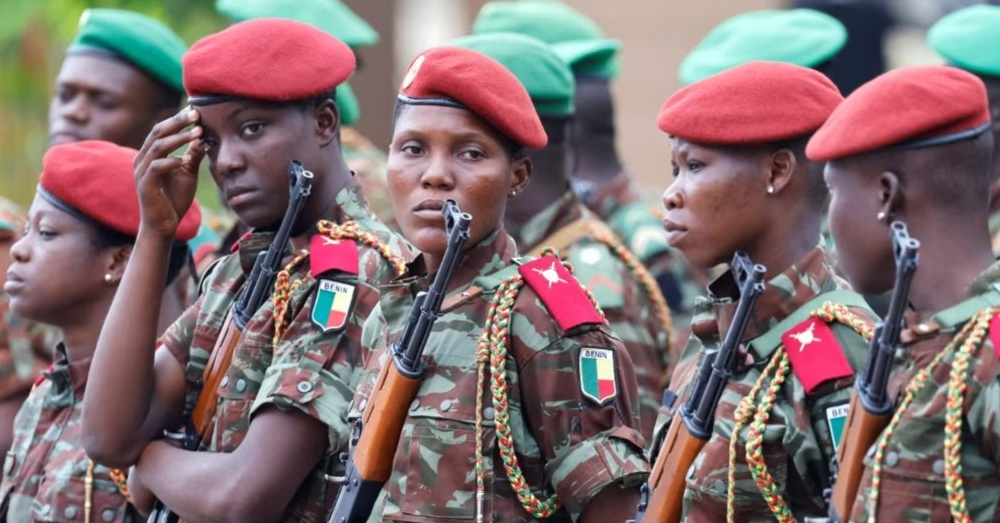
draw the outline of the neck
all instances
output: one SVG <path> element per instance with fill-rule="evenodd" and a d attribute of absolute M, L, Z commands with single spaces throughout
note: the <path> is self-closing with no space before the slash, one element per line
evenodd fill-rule
<path fill-rule="evenodd" d="M 970 230 L 968 223 L 985 223 L 983 219 L 966 221 L 964 225 L 956 223 L 944 226 L 939 222 L 923 230 L 950 231 L 946 234 L 921 233 L 921 226 L 915 223 L 911 230 L 913 235 L 922 242 L 918 269 L 915 274 L 910 293 L 910 302 L 917 311 L 936 312 L 954 305 L 968 297 L 968 289 L 973 280 L 994 263 L 988 232 L 985 226 Z M 961 253 L 960 257 L 954 254 Z"/>
<path fill-rule="evenodd" d="M 66 348 L 67 357 L 70 362 L 86 359 L 93 356 L 104 323 L 110 308 L 115 293 L 110 291 L 106 297 L 99 299 L 92 303 L 82 311 L 74 311 L 74 316 L 69 320 L 60 322 L 56 326 L 60 328 L 63 336 L 63 342 Z"/>
<path fill-rule="evenodd" d="M 747 253 L 754 263 L 763 264 L 767 269 L 766 280 L 770 280 L 787 270 L 817 246 L 820 236 L 820 221 L 818 216 L 800 214 L 798 220 L 787 219 L 777 222 L 788 226 L 770 227 L 764 240 L 752 248 L 747 248 Z"/>
<path fill-rule="evenodd" d="M 329 168 L 322 172 L 315 172 L 313 188 L 299 217 L 296 229 L 293 233 L 293 237 L 312 234 L 316 223 L 324 217 L 330 214 L 332 209 L 339 205 L 337 201 L 337 195 L 353 180 L 353 175 L 337 151 L 338 157 L 329 163 Z"/>
<path fill-rule="evenodd" d="M 515 197 L 508 199 L 505 216 L 505 224 L 509 233 L 515 238 L 519 238 L 520 231 L 531 219 L 563 197 L 570 188 L 566 175 L 566 148 L 561 145 L 549 146 L 540 151 L 530 153 L 533 167 L 532 181 L 527 190 Z"/>

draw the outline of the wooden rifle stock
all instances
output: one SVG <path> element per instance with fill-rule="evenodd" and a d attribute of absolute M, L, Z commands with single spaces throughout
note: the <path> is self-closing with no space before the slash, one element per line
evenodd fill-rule
<path fill-rule="evenodd" d="M 831 500 L 832 507 L 839 521 L 849 521 L 853 506 L 865 468 L 864 459 L 869 448 L 875 443 L 882 431 L 888 424 L 892 417 L 892 411 L 879 415 L 874 414 L 863 408 L 856 394 L 852 394 L 847 423 L 844 428 L 841 444 L 837 452 L 838 470 Z"/>
<path fill-rule="evenodd" d="M 674 418 L 649 478 L 650 499 L 645 510 L 644 518 L 653 523 L 678 523 L 682 515 L 682 501 L 685 488 L 687 472 L 707 441 L 693 436 L 680 418 Z"/>
<path fill-rule="evenodd" d="M 236 346 L 240 340 L 242 333 L 235 324 L 232 308 L 229 309 L 220 336 L 217 340 L 203 373 L 203 385 L 192 413 L 192 421 L 199 436 L 203 436 L 207 432 L 215 413 L 218 402 L 218 390 L 222 380 L 226 375 L 232 361 Z"/>
<path fill-rule="evenodd" d="M 372 393 L 373 400 L 368 403 L 362 417 L 366 432 L 371 436 L 359 440 L 353 452 L 352 457 L 361 477 L 379 481 L 383 483 L 388 480 L 391 473 L 393 458 L 395 454 L 409 407 L 416 395 L 422 380 L 408 377 L 401 373 L 394 364 L 388 363 L 382 367 L 375 387 Z"/>

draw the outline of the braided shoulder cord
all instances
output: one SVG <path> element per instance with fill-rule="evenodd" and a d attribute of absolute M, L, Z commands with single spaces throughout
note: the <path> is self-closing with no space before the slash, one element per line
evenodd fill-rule
<path fill-rule="evenodd" d="M 903 399 L 877 443 L 872 469 L 872 482 L 867 501 L 868 523 L 875 523 L 884 457 L 888 444 L 906 411 L 927 382 L 936 368 L 963 340 L 950 373 L 947 395 L 944 454 L 946 487 L 952 518 L 960 522 L 971 522 L 965 504 L 964 488 L 961 476 L 960 447 L 962 404 L 964 397 L 964 377 L 968 367 L 968 360 L 974 350 L 980 345 L 987 330 L 990 318 L 996 313 L 996 309 L 985 309 L 972 318 L 951 341 L 927 366 L 919 370 L 906 386 Z"/>
<path fill-rule="evenodd" d="M 406 271 L 404 259 L 387 245 L 379 240 L 377 236 L 362 229 L 358 223 L 353 221 L 337 224 L 326 220 L 322 220 L 317 223 L 319 233 L 332 240 L 338 241 L 347 239 L 356 241 L 373 249 L 381 255 L 395 270 L 398 276 Z M 292 281 L 291 273 L 309 257 L 309 251 L 304 251 L 293 259 L 278 273 L 272 298 L 274 320 L 275 324 L 272 344 L 276 348 L 289 322 L 287 311 L 292 295 L 303 283 L 302 279 Z"/>
<path fill-rule="evenodd" d="M 737 409 L 734 429 L 730 440 L 729 485 L 727 499 L 727 520 L 731 523 L 735 520 L 735 464 L 739 434 L 742 428 L 749 422 L 750 426 L 745 444 L 747 464 L 758 488 L 776 519 L 783 523 L 791 523 L 795 520 L 774 479 L 763 457 L 762 450 L 764 430 L 777 396 L 790 370 L 790 361 L 784 346 L 780 346 L 772 359 L 761 374 L 750 393 L 744 397 Z M 818 318 L 828 323 L 835 321 L 849 326 L 866 340 L 870 340 L 874 330 L 865 322 L 842 304 L 826 302 L 818 309 L 811 312 L 809 316 Z M 770 380 L 761 400 L 757 402 L 757 396 Z"/>
<path fill-rule="evenodd" d="M 85 523 L 91 522 L 91 515 L 93 504 L 93 497 L 94 475 L 96 464 L 92 459 L 88 459 L 88 465 L 84 482 L 85 489 L 84 508 Z M 127 485 L 127 474 L 121 470 L 108 468 L 109 474 L 112 481 L 127 503 L 132 503 L 129 491 Z"/>

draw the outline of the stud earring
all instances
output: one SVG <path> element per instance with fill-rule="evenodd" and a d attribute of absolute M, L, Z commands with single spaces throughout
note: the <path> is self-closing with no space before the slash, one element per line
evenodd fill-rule
<path fill-rule="evenodd" d="M 107 283 L 111 283 L 113 279 L 113 275 L 110 273 L 106 273 L 104 276 L 104 281 Z"/>
<path fill-rule="evenodd" d="M 768 184 L 767 188 L 767 192 L 768 194 L 772 194 L 774 193 L 774 189 L 773 185 Z"/>
<path fill-rule="evenodd" d="M 882 211 L 880 211 L 879 213 L 878 211 L 877 217 L 878 221 L 884 221 L 887 215 L 886 216 L 886 212 Z"/>

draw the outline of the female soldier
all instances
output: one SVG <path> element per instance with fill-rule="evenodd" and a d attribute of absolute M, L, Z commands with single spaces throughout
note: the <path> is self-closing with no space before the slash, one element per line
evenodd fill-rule
<path fill-rule="evenodd" d="M 329 499 L 325 476 L 331 458 L 347 435 L 346 418 L 359 368 L 361 325 L 378 300 L 377 286 L 402 270 L 406 248 L 400 239 L 375 221 L 340 152 L 335 88 L 354 71 L 354 55 L 346 45 L 312 26 L 291 20 L 261 19 L 239 23 L 197 42 L 183 58 L 185 86 L 194 109 L 188 109 L 154 128 L 136 162 L 136 179 L 142 210 L 142 227 L 121 295 L 116 297 L 91 368 L 96 386 L 88 391 L 83 421 L 85 450 L 97 461 L 119 468 L 135 464 L 135 479 L 185 521 L 294 522 L 324 520 Z M 198 165 L 206 154 L 213 178 L 242 222 L 253 230 L 204 277 L 204 295 L 165 334 L 155 357 L 134 350 L 156 344 L 154 323 L 164 249 L 195 190 Z M 277 275 L 274 296 L 256 309 L 250 309 L 228 343 L 235 301 L 244 291 L 258 256 L 270 247 L 288 207 L 290 194 L 288 168 L 295 159 L 313 173 L 311 191 L 291 229 L 291 241 L 274 244 L 282 269 Z M 207 408 L 198 419 L 203 428 L 185 433 L 199 443 L 201 452 L 183 450 L 158 439 L 164 430 L 178 428 L 185 405 L 195 405 L 204 376 Z M 194 140 L 183 157 L 168 156 L 170 152 Z"/>
<path fill-rule="evenodd" d="M 441 215 L 445 199 L 452 199 L 473 218 L 466 249 L 451 282 L 425 352 L 426 373 L 410 409 L 393 462 L 393 471 L 373 509 L 380 520 L 434 522 L 483 516 L 485 521 L 518 521 L 551 517 L 558 521 L 610 521 L 635 508 L 637 485 L 645 476 L 635 379 L 628 355 L 582 287 L 555 256 L 519 260 L 515 245 L 502 226 L 507 199 L 525 190 L 532 169 L 523 148 L 541 148 L 548 140 L 525 88 L 498 62 L 464 47 L 439 47 L 424 52 L 413 61 L 400 88 L 387 174 L 397 220 L 408 239 L 423 253 L 394 284 L 384 288 L 379 310 L 366 322 L 364 346 L 376 350 L 368 361 L 369 379 L 363 379 L 351 416 L 358 417 L 370 399 L 371 383 L 413 300 L 414 293 L 426 287 L 441 262 L 447 244 Z M 495 384 L 487 393 L 485 381 Z"/>
<path fill-rule="evenodd" d="M 85 141 L 52 147 L 43 160 L 43 169 L 23 237 L 11 248 L 12 261 L 3 290 L 9 294 L 11 310 L 20 316 L 61 328 L 64 340 L 55 346 L 56 362 L 37 382 L 14 422 L 15 441 L 6 459 L 0 495 L 0 520 L 11 522 L 58 521 L 137 521 L 135 510 L 130 506 L 122 472 L 101 466 L 88 459 L 81 445 L 81 416 L 89 369 L 100 332 L 136 240 L 139 224 L 139 207 L 132 175 L 135 150 L 100 141 Z M 198 206 L 193 204 L 179 223 L 176 240 L 185 242 L 196 234 L 201 216 Z M 168 286 L 186 262 L 186 254 L 170 260 L 166 278 Z"/>
<path fill-rule="evenodd" d="M 810 165 L 804 155 L 805 143 L 842 99 L 835 86 L 819 72 L 790 64 L 753 61 L 684 88 L 667 100 L 658 117 L 659 128 L 672 136 L 672 162 L 675 179 L 664 195 L 669 241 L 695 266 L 707 268 L 730 261 L 735 251 L 745 251 L 753 261 L 767 266 L 767 286 L 750 318 L 736 366 L 716 412 L 713 433 L 688 471 L 664 471 L 687 474 L 683 517 L 688 521 L 788 521 L 827 514 L 822 489 L 829 487 L 830 467 L 851 390 L 852 373 L 864 363 L 871 322 L 863 300 L 836 277 L 827 253 L 820 245 L 819 231 L 825 188 L 818 166 Z M 694 372 L 706 348 L 715 347 L 726 333 L 738 298 L 731 272 L 711 282 L 707 299 L 700 300 L 692 326 L 693 333 L 670 383 L 680 405 L 690 391 Z M 661 413 L 656 436 L 663 436 L 674 409 Z"/>

